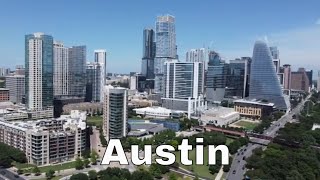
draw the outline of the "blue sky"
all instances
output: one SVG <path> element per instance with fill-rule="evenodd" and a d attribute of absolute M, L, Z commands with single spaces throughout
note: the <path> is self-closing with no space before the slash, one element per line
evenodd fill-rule
<path fill-rule="evenodd" d="M 281 64 L 286 63 L 292 64 L 295 68 L 302 66 L 316 70 L 320 68 L 320 19 L 320 0 L 299 1 L 295 0 L 270 0 L 266 1 L 244 0 L 239 1 L 233 0 L 201 0 L 197 1 L 185 0 L 74 0 L 57 0 L 49 1 L 31 0 L 27 1 L 15 0 L 2 0 L 0 7 L 0 66 L 13 67 L 17 64 L 24 64 L 24 35 L 35 32 L 43 32 L 51 35 L 57 40 L 63 41 L 66 46 L 79 45 L 87 45 L 87 57 L 89 61 L 93 59 L 93 49 L 106 49 L 108 54 L 107 59 L 107 68 L 109 72 L 119 72 L 123 73 L 140 70 L 140 62 L 142 54 L 142 31 L 144 27 L 154 27 L 156 16 L 168 13 L 176 17 L 176 30 L 179 59 L 184 61 L 185 53 L 188 49 L 206 47 L 210 46 L 217 51 L 227 60 L 243 56 L 251 56 L 254 40 L 267 37 L 270 45 L 277 45 L 280 51 Z"/>

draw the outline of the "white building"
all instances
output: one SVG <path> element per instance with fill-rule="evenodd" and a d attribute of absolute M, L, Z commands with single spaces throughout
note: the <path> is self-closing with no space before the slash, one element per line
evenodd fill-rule
<path fill-rule="evenodd" d="M 68 73 L 69 75 L 68 60 L 68 48 L 64 46 L 62 42 L 54 41 L 53 47 L 53 65 L 54 69 L 53 84 L 54 95 L 56 96 L 61 95 L 67 95 L 68 93 L 68 86 L 69 78 Z"/>
<path fill-rule="evenodd" d="M 127 115 L 128 97 L 128 93 L 126 88 L 116 87 L 114 87 L 110 85 L 106 86 L 105 87 L 104 97 L 103 110 L 103 128 L 104 134 L 106 137 L 107 141 L 110 139 L 119 139 L 126 136 L 127 134 L 128 129 L 127 124 Z"/>
<path fill-rule="evenodd" d="M 219 126 L 228 125 L 240 119 L 240 115 L 238 111 L 237 113 L 233 108 L 217 107 L 204 111 L 201 115 L 200 120 L 203 125 L 212 124 L 216 126 Z"/>
<path fill-rule="evenodd" d="M 174 115 L 182 114 L 184 112 L 180 111 L 176 111 L 169 109 L 167 109 L 162 107 L 152 106 L 154 107 L 137 108 L 133 109 L 136 113 L 136 114 L 144 116 L 147 118 L 166 118 L 170 118 Z"/>
<path fill-rule="evenodd" d="M 207 53 L 206 55 L 206 50 L 205 48 L 202 48 L 198 49 L 193 49 L 189 50 L 186 54 L 186 62 L 200 62 L 205 63 L 206 61 Z"/>
<path fill-rule="evenodd" d="M 84 151 L 86 146 L 86 112 L 73 111 L 70 115 L 65 115 L 55 119 L 46 119 L 34 121 L 19 121 L 9 122 L 4 120 L 0 120 L 0 141 L 6 144 L 19 149 L 25 153 L 27 158 L 28 163 L 38 165 L 36 166 L 44 165 L 71 160 L 73 160 L 79 156 L 81 156 L 82 151 Z"/>
<path fill-rule="evenodd" d="M 102 49 L 98 49 L 100 50 L 96 50 L 94 51 L 95 57 L 95 62 L 97 62 L 99 63 L 101 67 L 100 90 L 100 94 L 101 94 L 100 98 L 100 102 L 104 102 L 104 96 L 101 95 L 104 93 L 104 89 L 103 89 L 106 84 L 106 71 L 107 73 L 106 66 L 106 50 Z"/>

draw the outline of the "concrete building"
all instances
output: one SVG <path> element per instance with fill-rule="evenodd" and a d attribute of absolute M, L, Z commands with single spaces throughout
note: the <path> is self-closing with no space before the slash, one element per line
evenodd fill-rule
<path fill-rule="evenodd" d="M 10 76 L 6 76 L 6 88 L 9 89 L 10 93 L 10 101 L 17 104 L 22 103 L 22 100 L 25 95 L 25 75 L 12 75 Z"/>
<path fill-rule="evenodd" d="M 202 62 L 204 64 L 206 63 L 206 59 L 207 55 L 206 50 L 205 48 L 202 48 L 198 49 L 193 49 L 189 50 L 186 54 L 186 62 Z"/>
<path fill-rule="evenodd" d="M 23 65 L 16 65 L 15 73 L 13 74 L 18 75 L 25 75 L 25 69 Z"/>
<path fill-rule="evenodd" d="M 307 74 L 304 68 L 299 68 L 297 72 L 292 72 L 291 75 L 291 89 L 297 90 L 301 90 L 307 92 L 309 92 L 309 79 Z"/>
<path fill-rule="evenodd" d="M 0 70 L 0 77 L 3 77 L 9 75 L 10 71 L 10 69 L 8 68 L 1 67 Z"/>
<path fill-rule="evenodd" d="M 216 108 L 208 109 L 201 113 L 200 122 L 203 125 L 209 125 L 211 124 L 217 126 L 223 126 L 228 125 L 240 119 L 240 114 L 232 108 L 220 107 L 214 107 Z"/>
<path fill-rule="evenodd" d="M 68 49 L 68 53 L 69 61 L 68 66 L 69 72 L 68 76 L 69 80 L 68 86 L 68 95 L 81 97 L 85 97 L 85 87 L 86 63 L 86 46 L 73 46 L 69 48 Z"/>
<path fill-rule="evenodd" d="M 11 122 L 0 120 L 0 141 L 6 144 L 19 149 L 25 153 L 27 158 L 28 163 L 33 164 L 38 166 L 68 161 L 80 157 L 82 152 L 86 149 L 86 114 L 78 111 L 73 111 L 71 115 L 63 116 L 57 119 L 47 119 L 35 121 L 17 121 Z"/>
<path fill-rule="evenodd" d="M 102 102 L 104 101 L 104 97 L 103 95 L 104 91 L 104 87 L 106 84 L 106 76 L 107 72 L 106 65 L 106 50 L 102 49 L 99 49 L 94 51 L 95 55 L 95 62 L 98 63 L 99 63 L 100 67 L 100 82 L 99 80 L 100 86 L 97 86 L 100 92 L 100 100 L 98 101 Z"/>
<path fill-rule="evenodd" d="M 283 64 L 284 74 L 284 79 L 283 88 L 286 90 L 291 90 L 291 66 L 289 64 L 285 64 L 284 66 Z"/>
<path fill-rule="evenodd" d="M 25 80 L 26 88 L 25 86 L 26 94 L 26 104 L 29 109 L 34 110 L 39 110 L 48 108 L 53 106 L 53 37 L 49 35 L 45 35 L 44 33 L 33 33 L 25 36 Z"/>
<path fill-rule="evenodd" d="M 136 114 L 140 115 L 145 118 L 158 118 L 163 119 L 175 117 L 180 117 L 185 113 L 182 111 L 177 111 L 161 107 L 154 106 L 152 107 L 137 108 L 133 109 L 136 113 Z"/>
<path fill-rule="evenodd" d="M 9 89 L 5 88 L 0 88 L 0 102 L 10 101 L 9 100 L 10 98 L 9 93 Z"/>
<path fill-rule="evenodd" d="M 101 96 L 103 96 L 103 94 L 101 94 L 101 90 L 103 89 L 104 85 L 101 87 L 102 84 L 101 75 L 103 75 L 102 71 L 102 67 L 103 68 L 99 62 L 95 62 L 91 63 L 87 63 L 86 72 L 86 94 L 85 101 L 88 102 L 101 102 Z"/>
<path fill-rule="evenodd" d="M 110 139 L 119 139 L 126 136 L 128 131 L 127 122 L 127 115 L 128 95 L 127 88 L 115 87 L 108 85 L 109 86 L 105 86 L 104 100 L 103 107 L 103 131 L 107 141 Z"/>
<path fill-rule="evenodd" d="M 274 107 L 274 103 L 258 101 L 256 100 L 246 100 L 240 99 L 242 100 L 235 100 L 234 103 L 234 110 L 240 113 L 240 116 L 248 118 L 256 119 L 260 119 L 264 117 L 269 116 L 273 111 Z"/>
<path fill-rule="evenodd" d="M 64 46 L 62 42 L 54 41 L 53 48 L 53 62 L 54 66 L 53 77 L 53 82 L 54 96 L 67 95 L 68 95 L 69 89 L 69 64 L 68 59 L 69 61 L 68 54 L 68 48 Z"/>

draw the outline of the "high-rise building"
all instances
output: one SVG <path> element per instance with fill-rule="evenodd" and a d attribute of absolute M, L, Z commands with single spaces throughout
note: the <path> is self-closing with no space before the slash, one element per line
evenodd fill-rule
<path fill-rule="evenodd" d="M 165 85 L 162 101 L 163 106 L 169 109 L 184 111 L 189 114 L 195 111 L 198 106 L 203 105 L 203 99 L 201 99 L 203 94 L 204 79 L 203 68 L 203 62 L 184 62 L 172 61 L 170 62 L 165 62 L 164 81 L 164 87 Z"/>
<path fill-rule="evenodd" d="M 25 75 L 12 75 L 10 76 L 6 76 L 6 88 L 9 89 L 10 93 L 10 101 L 17 104 L 22 103 L 22 99 L 25 95 Z"/>
<path fill-rule="evenodd" d="M 106 50 L 100 49 L 101 50 L 96 50 L 94 51 L 95 55 L 95 62 L 99 63 L 101 67 L 100 74 L 101 72 L 100 79 L 100 84 L 99 88 L 100 92 L 100 102 L 103 102 L 104 100 L 104 96 L 101 95 L 105 92 L 104 91 L 103 89 L 106 83 Z"/>
<path fill-rule="evenodd" d="M 288 106 L 289 106 L 288 101 L 284 96 L 281 89 L 279 80 L 275 69 L 273 64 L 272 57 L 270 50 L 265 42 L 261 41 L 257 41 L 254 46 L 253 53 L 251 68 L 250 79 L 250 85 L 249 98 L 254 99 L 261 99 L 269 101 L 275 104 L 276 108 L 282 110 L 287 110 Z"/>
<path fill-rule="evenodd" d="M 26 103 L 28 108 L 32 110 L 39 110 L 53 106 L 53 37 L 49 35 L 45 35 L 44 33 L 33 33 L 25 36 L 25 77 Z"/>
<path fill-rule="evenodd" d="M 10 69 L 9 68 L 5 68 L 1 67 L 0 70 L 0 77 L 2 77 L 6 76 L 10 73 Z"/>
<path fill-rule="evenodd" d="M 312 88 L 312 86 L 313 80 L 312 82 L 313 78 L 313 70 L 309 70 L 311 71 L 306 71 L 309 81 L 309 87 Z"/>
<path fill-rule="evenodd" d="M 103 97 L 103 92 L 101 95 L 101 78 L 102 72 L 101 74 L 102 67 L 99 62 L 94 62 L 92 63 L 87 63 L 86 74 L 86 94 L 85 101 L 90 102 L 94 101 L 95 102 L 100 102 L 101 98 L 102 95 Z"/>
<path fill-rule="evenodd" d="M 226 78 L 228 67 L 221 59 L 218 53 L 214 52 L 215 51 L 211 51 L 209 52 L 209 56 L 208 67 L 206 77 L 206 99 L 210 102 L 220 102 L 224 98 L 225 92 L 226 82 Z"/>
<path fill-rule="evenodd" d="M 230 60 L 230 62 L 227 69 L 226 88 L 225 93 L 225 97 L 238 97 L 243 98 L 248 96 L 249 92 L 249 80 L 251 61 L 252 61 L 250 57 L 243 57 L 240 59 Z"/>
<path fill-rule="evenodd" d="M 17 65 L 15 71 L 15 73 L 13 74 L 18 75 L 25 75 L 25 69 L 23 65 Z"/>
<path fill-rule="evenodd" d="M 164 66 L 164 62 L 169 61 L 170 61 L 177 58 L 176 34 L 175 29 L 175 17 L 170 15 L 165 15 L 163 16 L 159 16 L 157 17 L 156 26 L 156 56 L 154 62 L 155 84 L 155 92 L 161 94 L 162 94 L 163 90 L 163 80 Z"/>
<path fill-rule="evenodd" d="M 141 74 L 144 76 L 148 79 L 154 79 L 154 61 L 156 50 L 155 38 L 155 34 L 153 29 L 144 29 L 143 34 L 143 54 L 141 68 Z"/>
<path fill-rule="evenodd" d="M 291 90 L 291 66 L 289 64 L 285 64 L 284 66 L 283 64 L 284 74 L 284 79 L 283 86 L 284 90 Z"/>
<path fill-rule="evenodd" d="M 294 90 L 301 90 L 307 92 L 309 92 L 309 79 L 307 74 L 304 68 L 299 68 L 297 72 L 291 72 L 291 89 Z"/>
<path fill-rule="evenodd" d="M 86 46 L 73 46 L 68 49 L 68 53 L 69 61 L 68 66 L 69 72 L 68 76 L 69 80 L 68 86 L 68 95 L 80 97 L 85 97 L 85 83 L 86 63 Z"/>
<path fill-rule="evenodd" d="M 320 71 L 318 71 L 318 75 L 317 84 L 317 90 L 320 91 Z"/>
<path fill-rule="evenodd" d="M 207 57 L 206 50 L 205 48 L 201 48 L 199 49 L 193 49 L 189 50 L 186 54 L 186 62 L 203 62 L 205 65 L 206 59 L 206 55 Z"/>
<path fill-rule="evenodd" d="M 279 51 L 277 47 L 275 46 L 269 48 L 271 53 L 272 59 L 279 59 Z"/>
<path fill-rule="evenodd" d="M 69 61 L 68 54 L 68 48 L 64 46 L 62 42 L 60 42 L 54 41 L 53 50 L 53 62 L 54 66 L 53 77 L 53 82 L 54 96 L 67 95 L 68 95 L 69 89 L 68 91 L 69 85 L 68 87 L 69 79 L 69 70 L 68 66 L 69 64 L 68 59 Z"/>
<path fill-rule="evenodd" d="M 109 85 L 104 87 L 104 93 L 103 114 L 103 128 L 104 136 L 106 137 L 107 141 L 110 139 L 119 139 L 126 136 L 128 131 L 127 120 L 127 113 L 128 97 L 127 88 L 115 87 Z"/>

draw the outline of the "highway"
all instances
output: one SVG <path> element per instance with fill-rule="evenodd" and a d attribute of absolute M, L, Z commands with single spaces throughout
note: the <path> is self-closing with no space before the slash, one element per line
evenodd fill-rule
<path fill-rule="evenodd" d="M 249 143 L 246 147 L 242 147 L 234 157 L 230 170 L 227 176 L 227 180 L 239 180 L 243 179 L 243 176 L 246 171 L 245 165 L 246 163 L 245 159 L 251 156 L 252 154 L 252 150 L 253 150 L 260 147 L 265 148 L 267 147 L 261 145 Z M 277 132 L 280 128 L 284 127 L 286 123 L 292 120 L 292 115 L 297 114 L 300 112 L 303 107 L 303 105 L 310 96 L 301 102 L 296 108 L 295 108 L 290 112 L 287 113 L 282 117 L 278 120 L 273 123 L 269 128 L 265 130 L 263 134 L 268 136 L 275 137 Z M 270 141 L 262 139 L 256 139 L 254 140 L 260 143 L 266 144 L 270 143 Z"/>

